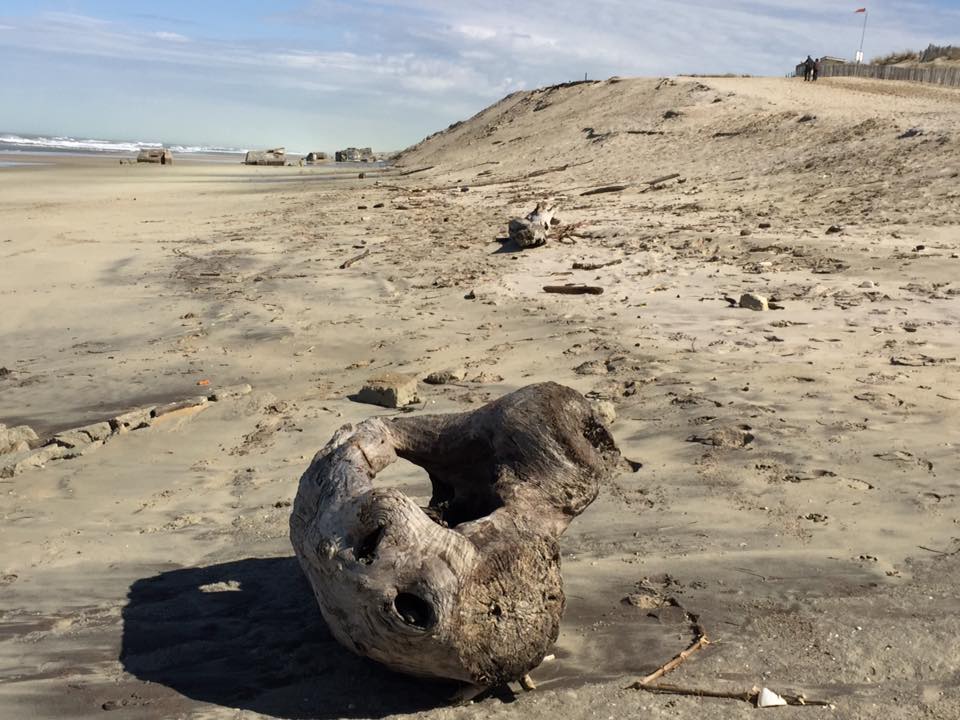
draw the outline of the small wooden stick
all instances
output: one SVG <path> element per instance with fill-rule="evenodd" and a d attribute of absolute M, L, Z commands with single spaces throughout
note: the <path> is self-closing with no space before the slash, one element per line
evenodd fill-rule
<path fill-rule="evenodd" d="M 669 684 L 647 685 L 638 680 L 627 689 L 635 689 L 657 694 L 671 694 L 687 696 L 705 697 L 740 700 L 746 702 L 754 702 L 759 693 L 755 688 L 748 691 L 718 691 L 696 688 L 686 688 Z"/>
<path fill-rule="evenodd" d="M 581 294 L 586 294 L 599 295 L 604 293 L 603 288 L 595 286 L 581 285 L 563 285 L 561 286 L 544 286 L 543 291 L 547 293 L 564 294 L 574 295 Z"/>
<path fill-rule="evenodd" d="M 407 176 L 427 171 L 433 168 L 435 166 L 426 166 L 428 167 L 423 167 L 405 171 L 399 173 L 399 176 Z"/>
<path fill-rule="evenodd" d="M 597 188 L 581 193 L 581 197 L 613 192 L 621 192 L 629 187 L 626 185 L 612 185 Z"/>
<path fill-rule="evenodd" d="M 638 681 L 627 689 L 637 689 L 656 694 L 666 694 L 738 700 L 756 705 L 761 691 L 755 687 L 747 691 L 720 691 L 698 688 L 687 688 L 679 686 L 666 684 L 646 685 Z M 789 706 L 833 707 L 834 703 L 827 701 L 808 699 L 801 695 L 779 694 Z"/>
<path fill-rule="evenodd" d="M 579 222 L 557 226 L 554 230 L 556 238 L 560 240 L 566 239 L 572 237 L 577 236 L 576 230 L 577 230 L 585 224 L 583 220 Z"/>
<path fill-rule="evenodd" d="M 340 265 L 338 269 L 346 269 L 353 265 L 353 264 L 366 257 L 370 254 L 370 250 L 368 249 L 362 253 L 347 260 Z"/>
<path fill-rule="evenodd" d="M 621 264 L 624 261 L 621 259 L 617 259 L 606 262 L 597 262 L 593 263 L 587 262 L 574 262 L 572 268 L 575 270 L 594 270 L 613 265 Z"/>
<path fill-rule="evenodd" d="M 709 644 L 705 630 L 697 617 L 693 616 L 698 635 L 695 642 L 668 662 L 658 668 L 657 670 L 630 686 L 635 689 L 640 689 L 675 669 L 685 662 L 691 656 Z"/>
<path fill-rule="evenodd" d="M 535 682 L 528 673 L 524 675 L 524 676 L 520 678 L 519 683 L 523 690 L 528 692 L 536 690 L 537 687 Z"/>
<path fill-rule="evenodd" d="M 719 691 L 697 688 L 689 688 L 666 684 L 653 685 L 652 683 L 678 667 L 694 654 L 710 643 L 699 617 L 691 614 L 690 617 L 694 624 L 698 636 L 695 642 L 682 652 L 650 674 L 626 688 L 658 694 L 668 694 L 740 700 L 756 705 L 761 692 L 760 688 L 754 687 L 747 691 Z M 827 701 L 809 700 L 801 695 L 780 695 L 790 706 L 816 706 L 833 707 L 833 703 Z"/>
<path fill-rule="evenodd" d="M 645 182 L 651 186 L 657 185 L 670 180 L 681 177 L 679 173 L 674 173 L 667 175 L 651 180 Z"/>

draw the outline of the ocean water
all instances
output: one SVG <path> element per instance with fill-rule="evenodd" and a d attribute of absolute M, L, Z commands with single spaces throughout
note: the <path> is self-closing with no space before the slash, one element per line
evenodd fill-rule
<path fill-rule="evenodd" d="M 67 136 L 43 136 L 5 132 L 0 131 L 0 153 L 26 153 L 93 154 L 125 154 L 138 153 L 141 149 L 167 147 L 176 154 L 198 154 L 231 156 L 246 153 L 245 149 L 231 147 L 166 144 L 160 142 L 144 141 L 110 140 L 71 137 Z"/>

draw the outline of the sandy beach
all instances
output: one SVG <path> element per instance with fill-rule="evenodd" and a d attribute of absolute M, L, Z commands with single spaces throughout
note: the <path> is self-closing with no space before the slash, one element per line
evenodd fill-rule
<path fill-rule="evenodd" d="M 49 462 L 11 466 L 0 480 L 0 716 L 15 718 L 374 718 L 411 714 L 428 718 L 737 718 L 768 711 L 784 718 L 956 718 L 960 716 L 960 451 L 960 90 L 850 79 L 674 78 L 587 82 L 515 94 L 403 153 L 392 168 L 369 170 L 227 164 L 120 165 L 115 157 L 59 158 L 42 165 L 0 167 L 0 424 L 32 427 L 42 441 L 134 411 L 199 398 L 165 410 L 140 429 L 108 430 Z M 616 408 L 611 433 L 636 470 L 618 475 L 562 538 L 567 609 L 553 659 L 535 670 L 536 692 L 503 691 L 469 706 L 450 706 L 451 685 L 407 678 L 352 655 L 332 640 L 291 549 L 287 524 L 300 473 L 340 425 L 398 412 L 350 400 L 368 377 L 382 370 L 425 375 L 463 367 L 464 380 L 420 387 L 414 414 L 467 411 L 533 382 L 556 381 Z M 712 642 L 665 680 L 678 686 L 736 693 L 764 687 L 835 705 L 759 710 L 737 700 L 648 693 L 626 688 L 694 641 L 696 615 Z M 549 198 L 562 224 L 545 246 L 521 251 L 505 241 L 508 222 Z M 431 486 L 423 470 L 401 460 L 377 479 L 426 504 Z M 601 295 L 547 295 L 541 288 L 571 282 L 602 287 Z M 744 292 L 768 298 L 765 312 L 734 306 Z"/>

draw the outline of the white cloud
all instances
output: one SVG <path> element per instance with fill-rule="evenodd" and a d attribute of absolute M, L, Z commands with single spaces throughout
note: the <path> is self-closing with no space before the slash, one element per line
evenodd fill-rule
<path fill-rule="evenodd" d="M 471 25 L 462 25 L 453 29 L 468 38 L 475 40 L 489 40 L 496 37 L 498 33 L 493 28 Z"/>
<path fill-rule="evenodd" d="M 793 0 L 728 0 L 709 4 L 701 0 L 603 0 L 586 4 L 578 0 L 527 0 L 509 5 L 496 0 L 395 0 L 388 7 L 379 0 L 317 0 L 295 17 L 279 18 L 292 24 L 341 28 L 339 35 L 328 47 L 300 47 L 281 52 L 252 43 L 211 42 L 168 31 L 140 33 L 110 21 L 68 13 L 47 13 L 23 21 L 6 43 L 33 50 L 233 70 L 255 67 L 267 73 L 338 73 L 318 84 L 351 87 L 360 92 L 393 84 L 405 91 L 431 94 L 450 91 L 465 97 L 488 98 L 501 89 L 504 76 L 523 76 L 535 83 L 548 83 L 589 74 L 594 77 L 637 74 L 657 75 L 681 72 L 744 72 L 781 75 L 807 54 L 852 55 L 859 40 L 859 20 L 845 4 L 841 9 L 834 0 L 808 0 L 799 9 Z M 867 55 L 941 39 L 951 29 L 960 34 L 960 18 L 955 11 L 936 11 L 931 2 L 872 0 Z"/>
<path fill-rule="evenodd" d="M 141 66 L 154 77 L 169 77 L 171 86 L 204 87 L 204 100 L 270 94 L 279 113 L 293 99 L 315 113 L 331 113 L 348 101 L 353 111 L 393 132 L 398 107 L 409 110 L 408 123 L 424 134 L 472 112 L 516 89 L 591 76 L 664 75 L 682 72 L 730 72 L 779 75 L 788 72 L 806 54 L 851 56 L 859 43 L 861 17 L 851 11 L 864 2 L 839 3 L 835 0 L 615 0 L 526 0 L 509 3 L 496 0 L 305 0 L 297 12 L 251 19 L 250 37 L 256 38 L 262 23 L 296 29 L 285 42 L 269 44 L 261 40 L 230 41 L 203 39 L 203 27 L 192 23 L 189 36 L 148 26 L 139 29 L 116 22 L 69 13 L 45 13 L 16 19 L 0 15 L 0 29 L 17 29 L 16 33 L 0 33 L 0 52 L 7 50 L 15 57 L 86 58 L 106 68 Z M 947 43 L 960 37 L 960 11 L 942 9 L 935 0 L 871 0 L 866 49 L 868 57 L 897 49 Z"/>
<path fill-rule="evenodd" d="M 173 32 L 162 31 L 152 32 L 152 36 L 161 40 L 182 43 L 189 42 L 189 38 L 181 34 Z"/>

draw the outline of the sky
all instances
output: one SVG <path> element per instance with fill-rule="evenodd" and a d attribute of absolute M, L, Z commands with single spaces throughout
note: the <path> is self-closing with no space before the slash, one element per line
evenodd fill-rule
<path fill-rule="evenodd" d="M 348 146 L 371 146 L 379 150 L 398 150 L 479 110 L 511 92 L 574 79 L 702 73 L 787 74 L 806 54 L 852 57 L 860 42 L 863 0 L 517 0 L 153 0 L 0 0 L 0 131 L 255 148 L 282 145 L 295 151 L 333 150 Z M 929 44 L 960 44 L 960 0 L 871 0 L 864 52 L 867 58 L 895 50 L 924 48 Z"/>

